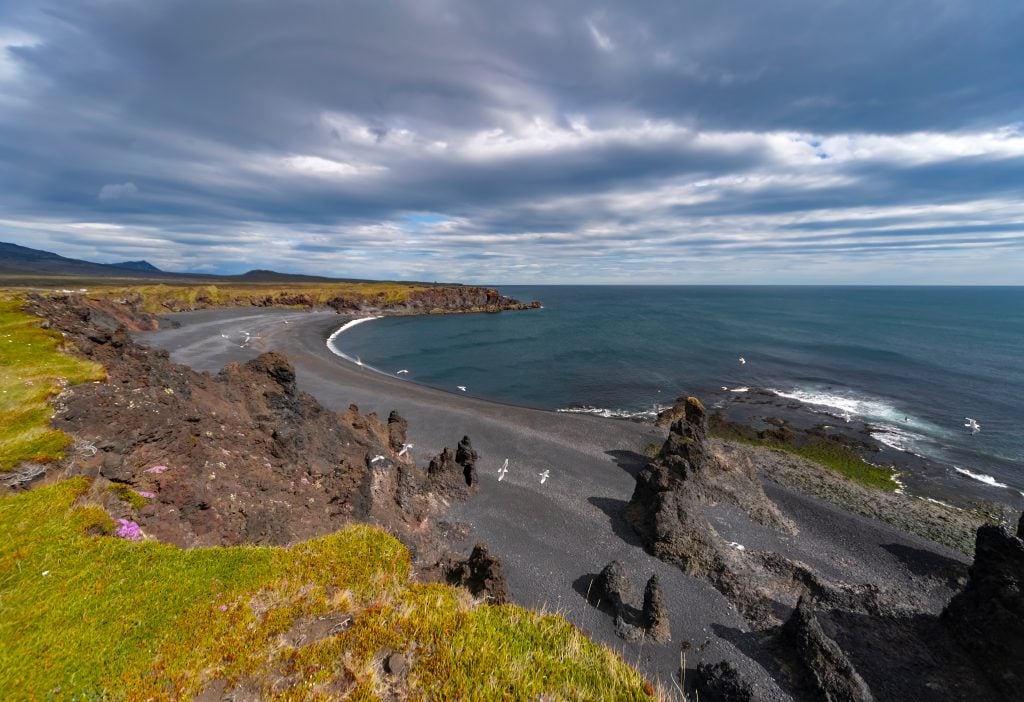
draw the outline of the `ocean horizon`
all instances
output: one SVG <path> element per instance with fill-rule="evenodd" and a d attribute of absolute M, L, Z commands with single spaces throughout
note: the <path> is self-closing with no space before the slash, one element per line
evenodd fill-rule
<path fill-rule="evenodd" d="M 944 480 L 961 481 L 993 499 L 1024 496 L 1024 435 L 1017 426 L 1024 416 L 1024 286 L 624 286 L 500 286 L 501 292 L 524 301 L 541 300 L 541 310 L 490 315 L 388 317 L 349 326 L 331 339 L 332 350 L 375 370 L 441 389 L 517 405 L 622 418 L 650 418 L 680 395 L 690 394 L 727 404 L 730 394 L 761 388 L 799 403 L 829 421 L 855 420 L 870 425 L 872 437 L 889 448 L 931 460 L 948 469 Z"/>

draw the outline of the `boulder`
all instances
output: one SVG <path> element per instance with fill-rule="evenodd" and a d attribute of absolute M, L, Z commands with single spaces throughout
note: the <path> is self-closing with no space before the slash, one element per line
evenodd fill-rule
<path fill-rule="evenodd" d="M 812 606 L 807 598 L 801 597 L 789 620 L 783 628 L 783 639 L 794 648 L 796 657 L 806 672 L 808 681 L 820 697 L 831 702 L 871 702 L 874 698 L 869 688 L 838 644 L 826 635 L 816 617 Z"/>
<path fill-rule="evenodd" d="M 995 686 L 1013 699 L 1019 699 L 1024 689 L 1024 539 L 1009 533 L 1002 526 L 984 525 L 977 530 L 975 557 L 963 590 L 953 597 L 942 614 L 941 620 L 965 650 L 986 673 Z M 1022 515 L 1018 533 L 1024 520 Z"/>
<path fill-rule="evenodd" d="M 485 598 L 489 604 L 504 604 L 510 600 L 510 593 L 500 561 L 490 553 L 485 543 L 478 543 L 474 547 L 469 557 L 463 560 L 449 560 L 441 566 L 448 584 L 464 587 L 477 597 Z"/>
<path fill-rule="evenodd" d="M 700 663 L 697 667 L 697 672 L 695 682 L 695 691 L 698 699 L 704 702 L 753 702 L 755 698 L 753 689 L 749 682 L 742 677 L 734 664 L 724 660 L 714 664 Z"/>
<path fill-rule="evenodd" d="M 659 643 L 665 643 L 671 641 L 670 624 L 667 609 L 657 575 L 653 574 L 645 587 L 642 615 L 643 624 L 649 637 Z"/>

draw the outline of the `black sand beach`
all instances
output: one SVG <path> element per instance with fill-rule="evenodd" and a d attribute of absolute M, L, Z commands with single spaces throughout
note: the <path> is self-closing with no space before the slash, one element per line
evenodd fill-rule
<path fill-rule="evenodd" d="M 771 665 L 756 650 L 757 635 L 733 605 L 705 579 L 684 575 L 680 570 L 649 555 L 621 514 L 635 487 L 634 474 L 644 465 L 646 447 L 663 442 L 666 430 L 646 424 L 515 407 L 424 387 L 347 363 L 330 352 L 324 341 L 345 319 L 332 312 L 261 311 L 230 309 L 172 315 L 178 327 L 140 335 L 142 342 L 171 351 L 172 360 L 214 373 L 227 362 L 248 359 L 267 349 L 284 352 L 295 365 L 299 385 L 331 409 L 344 410 L 351 402 L 382 417 L 395 408 L 409 421 L 409 442 L 419 464 L 468 434 L 480 455 L 481 490 L 471 501 L 453 507 L 448 519 L 470 525 L 462 549 L 484 540 L 504 564 L 514 602 L 530 607 L 557 611 L 670 689 L 684 641 L 693 645 L 686 658 L 689 678 L 698 662 L 733 661 L 758 688 L 760 699 L 791 699 L 791 693 L 775 682 Z M 746 551 L 769 550 L 806 564 L 831 581 L 897 590 L 918 601 L 924 611 L 937 615 L 957 587 L 942 571 L 970 564 L 966 555 L 768 480 L 765 491 L 796 528 L 795 534 L 782 534 L 752 522 L 743 511 L 723 503 L 706 506 L 706 517 L 723 539 L 743 545 Z M 665 593 L 671 623 L 672 643 L 626 643 L 615 635 L 611 617 L 587 604 L 585 596 L 591 578 L 613 559 L 622 562 L 639 587 L 655 572 Z M 497 470 L 508 458 L 509 474 L 499 483 Z M 539 474 L 550 470 L 550 478 L 541 485 Z M 243 347 L 244 332 L 252 339 Z"/>

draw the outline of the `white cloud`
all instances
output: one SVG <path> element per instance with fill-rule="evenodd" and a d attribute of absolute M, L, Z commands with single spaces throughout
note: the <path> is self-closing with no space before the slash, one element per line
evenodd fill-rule
<path fill-rule="evenodd" d="M 119 184 L 107 184 L 101 187 L 97 198 L 101 201 L 113 201 L 133 196 L 138 193 L 138 188 L 132 181 Z"/>

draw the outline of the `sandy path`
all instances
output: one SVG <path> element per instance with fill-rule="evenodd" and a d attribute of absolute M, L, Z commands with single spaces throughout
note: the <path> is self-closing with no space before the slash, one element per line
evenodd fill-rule
<path fill-rule="evenodd" d="M 474 529 L 467 543 L 486 541 L 503 562 L 515 602 L 559 612 L 601 641 L 614 647 L 647 674 L 665 681 L 678 669 L 680 642 L 712 640 L 701 658 L 709 662 L 730 658 L 759 683 L 766 699 L 788 699 L 759 664 L 746 657 L 732 642 L 742 642 L 749 629 L 727 600 L 707 583 L 647 555 L 619 514 L 634 490 L 632 472 L 645 445 L 663 438 L 662 430 L 641 424 L 510 406 L 425 387 L 349 364 L 327 350 L 324 339 L 346 320 L 336 314 L 243 309 L 209 311 L 172 315 L 181 327 L 142 335 L 142 341 L 170 350 L 173 360 L 213 373 L 228 361 L 248 359 L 267 349 L 285 352 L 295 365 L 300 386 L 331 408 L 342 409 L 353 403 L 384 418 L 394 408 L 409 420 L 409 437 L 417 462 L 423 465 L 445 445 L 453 446 L 466 433 L 480 454 L 481 491 L 470 501 L 453 509 L 450 518 L 467 522 Z M 853 583 L 903 583 L 937 606 L 946 594 L 921 585 L 911 568 L 920 569 L 912 554 L 963 559 L 952 551 L 773 484 L 769 494 L 801 529 L 795 538 L 765 532 L 737 510 L 710 507 L 707 514 L 723 537 L 757 548 L 768 548 L 813 565 L 827 576 Z M 582 594 L 588 580 L 613 558 L 626 564 L 640 593 L 651 573 L 658 572 L 670 610 L 673 644 L 626 644 L 615 636 L 610 618 L 588 606 Z M 499 484 L 496 471 L 507 457 L 510 469 L 507 478 Z M 551 478 L 542 486 L 537 473 L 549 469 Z M 689 674 L 699 658 L 692 652 L 688 660 Z M 244 331 L 252 337 L 243 349 Z"/>

